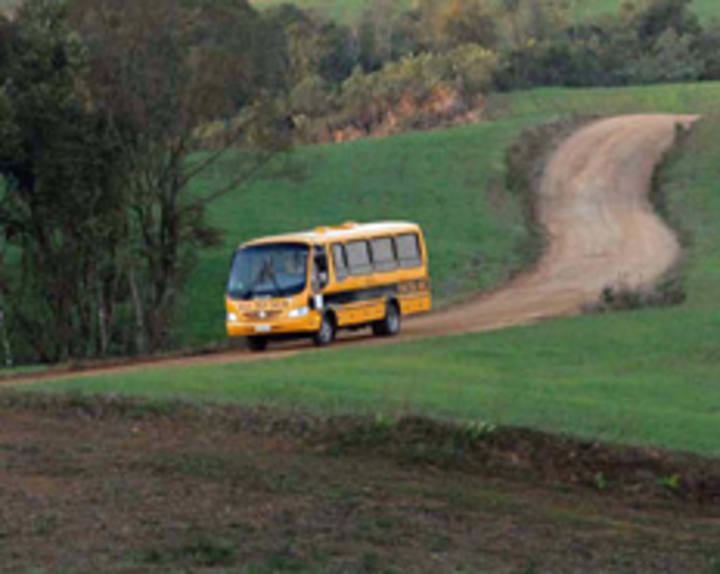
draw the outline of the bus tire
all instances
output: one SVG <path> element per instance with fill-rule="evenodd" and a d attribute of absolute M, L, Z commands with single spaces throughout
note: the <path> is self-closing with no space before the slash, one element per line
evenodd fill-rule
<path fill-rule="evenodd" d="M 259 352 L 263 351 L 267 348 L 268 342 L 267 337 L 261 336 L 253 336 L 251 337 L 247 337 L 246 341 L 248 349 L 253 352 Z"/>
<path fill-rule="evenodd" d="M 386 306 L 386 311 L 383 319 L 372 324 L 373 334 L 377 336 L 394 336 L 399 334 L 401 327 L 401 314 L 397 302 L 393 301 L 389 301 Z"/>
<path fill-rule="evenodd" d="M 335 321 L 330 313 L 323 313 L 320 327 L 313 337 L 313 340 L 316 346 L 321 347 L 329 345 L 334 341 L 336 333 Z"/>

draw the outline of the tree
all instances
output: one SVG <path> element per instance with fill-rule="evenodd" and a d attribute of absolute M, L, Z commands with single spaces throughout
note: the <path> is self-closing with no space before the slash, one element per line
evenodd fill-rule
<path fill-rule="evenodd" d="M 657 39 L 667 31 L 671 30 L 678 36 L 690 35 L 696 36 L 702 31 L 696 14 L 690 8 L 691 0 L 648 0 L 646 6 L 635 14 L 632 22 L 637 32 L 639 39 L 647 46 L 653 45 Z"/>
<path fill-rule="evenodd" d="M 76 5 L 74 20 L 89 49 L 87 84 L 94 105 L 113 127 L 113 137 L 122 157 L 127 210 L 126 219 L 130 233 L 127 247 L 130 263 L 127 280 L 133 304 L 137 336 L 136 347 L 140 353 L 161 349 L 170 342 L 173 312 L 185 280 L 193 268 L 198 249 L 215 244 L 220 236 L 205 220 L 206 205 L 243 186 L 282 147 L 269 106 L 246 104 L 260 93 L 253 81 L 252 57 L 236 61 L 218 49 L 218 39 L 203 33 L 213 28 L 217 13 L 204 2 L 182 4 L 175 0 L 83 0 Z M 225 161 L 227 153 L 238 148 L 243 149 L 225 183 L 201 196 L 192 192 L 192 182 L 211 167 Z M 224 29 L 251 32 L 244 24 L 248 8 L 245 0 L 229 0 L 223 4 Z M 218 148 L 198 156 L 191 155 L 203 146 L 203 131 L 199 128 L 213 120 L 225 133 Z"/>
<path fill-rule="evenodd" d="M 357 61 L 357 45 L 349 29 L 319 16 L 290 5 L 283 5 L 269 12 L 264 16 L 272 49 L 269 54 L 275 66 L 279 57 L 283 66 L 281 75 L 284 80 L 284 89 L 290 89 L 308 77 L 316 75 L 331 83 L 338 83 L 348 77 Z"/>
<path fill-rule="evenodd" d="M 698 41 L 697 52 L 703 56 L 703 70 L 701 79 L 706 80 L 716 80 L 720 79 L 720 20 L 714 18 L 710 23 L 705 26 L 702 34 Z"/>
<path fill-rule="evenodd" d="M 20 358 L 50 361 L 111 353 L 152 352 L 169 344 L 173 314 L 185 278 L 191 272 L 198 250 L 217 241 L 220 233 L 205 221 L 205 206 L 224 195 L 238 190 L 284 146 L 282 123 L 276 120 L 272 106 L 252 103 L 262 98 L 254 22 L 261 22 L 244 0 L 205 1 L 77 0 L 68 6 L 54 0 L 28 0 L 11 22 L 0 18 L 0 300 L 5 311 L 3 323 Z M 198 194 L 191 183 L 205 171 L 222 164 L 226 178 L 217 188 Z M 210 125 L 219 133 L 213 148 L 202 151 Z"/>
<path fill-rule="evenodd" d="M 368 72 L 378 70 L 386 63 L 414 52 L 417 44 L 416 32 L 413 20 L 414 13 L 408 11 L 399 3 L 393 0 L 373 0 L 364 10 L 356 32 L 359 46 L 359 61 L 363 69 Z"/>
<path fill-rule="evenodd" d="M 5 180 L 0 201 L 0 226 L 3 242 L 3 262 L 0 289 L 3 300 L 9 304 L 7 319 L 14 336 L 38 358 L 46 360 L 66 359 L 72 355 L 104 352 L 110 344 L 109 326 L 113 322 L 116 281 L 112 262 L 122 235 L 122 201 L 118 189 L 116 151 L 107 136 L 109 127 L 103 117 L 90 107 L 78 82 L 85 63 L 82 46 L 66 22 L 64 6 L 48 0 L 30 0 L 19 9 L 13 21 L 0 24 L 0 48 L 3 83 L 0 87 L 0 173 Z"/>
<path fill-rule="evenodd" d="M 449 48 L 465 44 L 477 44 L 486 48 L 493 48 L 497 43 L 498 39 L 497 24 L 497 15 L 493 6 L 486 0 L 451 0 L 437 16 L 438 36 L 439 45 Z"/>

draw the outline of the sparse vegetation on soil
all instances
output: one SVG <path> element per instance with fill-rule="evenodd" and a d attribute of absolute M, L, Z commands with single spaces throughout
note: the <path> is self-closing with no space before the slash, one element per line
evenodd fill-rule
<path fill-rule="evenodd" d="M 602 571 L 625 572 L 686 571 L 713 573 L 718 557 L 718 481 L 720 470 L 716 462 L 638 451 L 615 451 L 598 444 L 556 439 L 536 433 L 477 426 L 449 427 L 414 418 L 403 421 L 352 418 L 327 420 L 263 410 L 224 408 L 206 409 L 101 399 L 4 397 L 0 405 L 0 451 L 2 538 L 0 542 L 0 572 L 274 572 L 449 572 Z"/>

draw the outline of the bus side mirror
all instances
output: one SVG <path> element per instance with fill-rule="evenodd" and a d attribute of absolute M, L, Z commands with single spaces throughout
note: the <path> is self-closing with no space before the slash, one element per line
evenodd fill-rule
<path fill-rule="evenodd" d="M 308 306 L 313 310 L 319 310 L 323 309 L 324 305 L 324 299 L 322 295 L 317 294 L 309 297 Z"/>
<path fill-rule="evenodd" d="M 312 289 L 316 292 L 320 291 L 326 287 L 329 281 L 329 277 L 327 271 L 319 271 L 313 279 L 312 282 Z"/>

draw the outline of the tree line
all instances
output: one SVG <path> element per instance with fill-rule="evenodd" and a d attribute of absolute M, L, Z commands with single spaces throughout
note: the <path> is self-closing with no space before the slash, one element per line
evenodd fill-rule
<path fill-rule="evenodd" d="M 259 12 L 243 0 L 25 0 L 12 15 L 0 19 L 0 350 L 19 361 L 56 361 L 79 357 L 154 353 L 172 346 L 172 320 L 184 285 L 202 248 L 218 244 L 220 232 L 207 221 L 206 208 L 214 200 L 242 189 L 276 155 L 296 141 L 321 141 L 447 123 L 480 110 L 488 92 L 544 85 L 594 86 L 720 78 L 720 24 L 701 25 L 685 0 L 640 0 L 596 21 L 575 23 L 566 0 L 417 0 L 409 11 L 392 0 L 374 0 L 353 29 L 288 4 Z M 198 192 L 193 182 L 211 167 L 221 165 L 226 179 L 216 188 Z"/>
<path fill-rule="evenodd" d="M 373 0 L 355 30 L 340 45 L 351 47 L 332 77 L 318 67 L 306 67 L 304 76 L 283 99 L 302 140 L 326 140 L 350 127 L 361 134 L 384 128 L 390 120 L 400 124 L 398 129 L 442 123 L 475 109 L 481 112 L 487 93 L 494 91 L 506 91 L 543 86 L 566 86 L 573 87 L 616 86 L 720 79 L 720 19 L 702 25 L 691 7 L 692 0 L 638 0 L 622 3 L 616 12 L 577 22 L 570 0 L 417 0 L 409 11 L 391 0 Z M 343 75 L 352 61 L 351 74 Z M 436 105 L 443 96 L 446 106 Z"/>
<path fill-rule="evenodd" d="M 172 317 L 180 293 L 200 249 L 217 243 L 220 233 L 205 220 L 206 205 L 243 184 L 283 145 L 282 131 L 259 97 L 268 80 L 258 43 L 267 39 L 256 28 L 257 15 L 244 0 L 205 1 L 143 0 L 28 0 L 9 18 L 0 19 L 0 172 L 3 182 L 0 199 L 0 288 L 5 346 L 16 360 L 58 361 L 78 357 L 151 353 L 171 346 Z M 201 195 L 192 191 L 193 180 L 232 149 L 242 150 L 225 182 Z M 219 118 L 232 119 L 233 131 L 222 146 L 200 156 L 200 125 Z"/>

